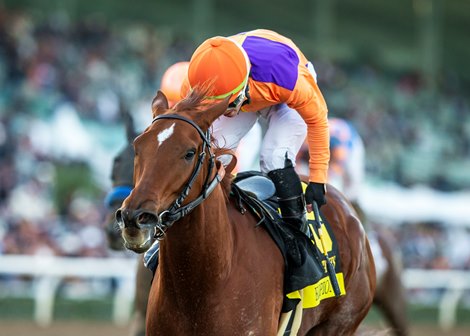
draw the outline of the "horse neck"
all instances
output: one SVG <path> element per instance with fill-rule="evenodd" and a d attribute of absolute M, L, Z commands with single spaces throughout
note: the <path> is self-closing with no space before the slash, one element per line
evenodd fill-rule
<path fill-rule="evenodd" d="M 168 284 L 173 285 L 180 289 L 183 282 L 194 284 L 199 279 L 203 283 L 208 283 L 216 279 L 223 279 L 224 275 L 229 274 L 233 252 L 233 234 L 227 212 L 227 207 L 222 189 L 219 185 L 206 200 L 189 214 L 174 224 L 161 244 L 159 268 L 163 279 L 168 280 Z"/>

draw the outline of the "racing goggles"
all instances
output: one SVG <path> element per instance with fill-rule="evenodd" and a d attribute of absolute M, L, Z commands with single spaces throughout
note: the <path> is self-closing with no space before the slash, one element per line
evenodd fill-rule
<path fill-rule="evenodd" d="M 235 99 L 235 100 L 228 105 L 228 109 L 238 109 L 242 106 L 246 99 L 246 88 L 244 88 Z"/>

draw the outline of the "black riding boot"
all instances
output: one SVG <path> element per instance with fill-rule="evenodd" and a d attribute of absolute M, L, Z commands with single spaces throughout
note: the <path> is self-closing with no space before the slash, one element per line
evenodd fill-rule
<path fill-rule="evenodd" d="M 274 170 L 268 173 L 268 175 L 274 183 L 276 189 L 276 193 L 283 220 L 288 223 L 294 226 L 309 237 L 311 236 L 306 216 L 306 212 L 305 197 L 302 188 L 300 179 L 294 168 L 291 159 L 286 158 L 284 168 Z"/>

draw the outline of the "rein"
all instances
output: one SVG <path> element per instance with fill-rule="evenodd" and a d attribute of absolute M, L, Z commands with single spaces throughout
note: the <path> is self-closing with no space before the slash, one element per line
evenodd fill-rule
<path fill-rule="evenodd" d="M 158 115 L 153 119 L 152 124 L 158 120 L 165 119 L 174 119 L 183 121 L 189 124 L 196 129 L 203 141 L 202 150 L 198 158 L 197 164 L 183 190 L 180 195 L 168 209 L 158 214 L 158 221 L 155 226 L 157 230 L 155 234 L 156 239 L 161 240 L 165 237 L 166 231 L 177 221 L 186 215 L 203 202 L 211 193 L 222 180 L 225 174 L 225 170 L 222 164 L 219 165 L 215 177 L 209 182 L 212 171 L 215 165 L 215 156 L 211 149 L 210 133 L 208 129 L 205 134 L 198 125 L 191 120 L 176 114 Z M 205 179 L 201 193 L 197 198 L 182 207 L 182 202 L 186 199 L 196 178 L 199 174 L 203 165 L 204 160 L 208 151 L 209 167 L 208 172 Z"/>

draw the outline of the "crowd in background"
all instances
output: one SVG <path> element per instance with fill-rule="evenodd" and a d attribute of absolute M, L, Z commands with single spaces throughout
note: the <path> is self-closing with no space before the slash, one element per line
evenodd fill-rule
<path fill-rule="evenodd" d="M 131 26 L 117 31 L 103 22 L 91 17 L 72 23 L 67 16 L 59 13 L 40 23 L 36 22 L 28 14 L 0 11 L 0 151 L 1 155 L 0 170 L 0 254 L 33 254 L 75 256 L 106 256 L 108 252 L 102 226 L 105 211 L 102 199 L 109 182 L 112 156 L 118 152 L 123 136 L 120 114 L 123 107 L 139 107 L 150 101 L 159 85 L 160 74 L 173 59 L 186 59 L 190 48 L 176 38 L 169 42 L 154 29 L 143 25 Z"/>
<path fill-rule="evenodd" d="M 48 20 L 37 21 L 27 14 L 2 10 L 0 16 L 0 254 L 14 254 L 104 257 L 110 254 L 102 226 L 105 211 L 102 200 L 108 186 L 112 158 L 125 138 L 120 116 L 123 105 L 137 113 L 150 113 L 150 102 L 158 87 L 160 76 L 168 65 L 189 58 L 194 47 L 189 40 L 162 33 L 157 28 L 140 24 L 115 27 L 90 17 L 74 22 L 62 13 L 52 14 Z M 459 78 L 450 74 L 443 77 L 437 92 L 430 93 L 418 73 L 390 73 L 371 65 L 343 65 L 314 59 L 320 86 L 329 106 L 331 115 L 351 120 L 365 141 L 367 156 L 367 174 L 369 178 L 389 180 L 406 186 L 416 183 L 424 183 L 444 191 L 470 187 L 470 178 L 460 172 L 470 165 L 470 106 Z M 443 223 L 411 224 L 393 229 L 407 267 L 444 268 L 470 268 L 470 231 L 464 230 L 458 234 Z M 72 176 L 66 176 L 74 167 L 79 167 Z"/>

